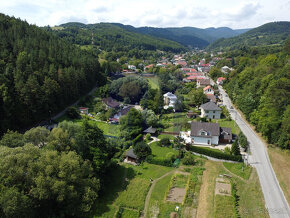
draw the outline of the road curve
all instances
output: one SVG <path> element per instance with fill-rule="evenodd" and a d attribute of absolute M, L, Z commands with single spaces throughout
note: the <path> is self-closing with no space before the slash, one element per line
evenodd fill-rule
<path fill-rule="evenodd" d="M 248 163 L 256 168 L 259 178 L 261 186 L 265 201 L 266 207 L 271 218 L 290 218 L 290 211 L 288 203 L 279 184 L 274 171 L 270 162 L 267 151 L 266 146 L 260 138 L 256 134 L 247 123 L 241 116 L 238 111 L 233 108 L 231 101 L 225 91 L 220 86 L 219 88 L 220 92 L 223 97 L 223 104 L 228 108 L 232 118 L 235 121 L 247 138 L 249 142 L 251 154 L 248 158 Z"/>

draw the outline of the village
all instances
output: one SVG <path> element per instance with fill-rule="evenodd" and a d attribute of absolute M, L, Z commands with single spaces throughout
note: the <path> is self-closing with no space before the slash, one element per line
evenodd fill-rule
<path fill-rule="evenodd" d="M 195 64 L 188 64 L 184 57 L 192 56 L 187 54 L 175 55 L 171 59 L 163 57 L 155 63 L 144 66 L 143 70 L 138 69 L 133 65 L 128 65 L 126 69 L 116 74 L 120 79 L 124 78 L 134 82 L 134 78 L 147 81 L 149 85 L 147 91 L 137 100 L 131 100 L 123 96 L 123 102 L 116 94 L 109 95 L 108 87 L 97 90 L 92 96 L 88 96 L 79 102 L 78 108 L 68 108 L 70 112 L 59 118 L 55 123 L 66 121 L 81 124 L 85 120 L 96 123 L 108 139 L 115 142 L 120 148 L 117 158 L 118 167 L 113 170 L 108 178 L 115 178 L 107 181 L 107 187 L 103 195 L 100 210 L 96 212 L 98 217 L 194 217 L 209 214 L 218 217 L 234 216 L 237 209 L 235 205 L 238 200 L 235 193 L 239 190 L 242 199 L 244 191 L 250 187 L 255 187 L 257 193 L 256 200 L 261 203 L 261 189 L 255 182 L 257 175 L 247 163 L 247 157 L 249 153 L 247 140 L 229 113 L 230 107 L 225 105 L 223 101 L 224 96 L 219 91 L 233 69 L 225 65 L 217 69 L 218 61 L 230 63 L 231 59 L 212 55 L 207 61 L 203 58 Z M 162 93 L 162 75 L 156 73 L 156 68 L 166 73 L 167 69 L 179 77 L 178 84 L 179 88 Z M 211 212 L 199 209 L 201 205 L 215 209 Z M 205 170 L 211 172 L 210 178 L 203 178 Z M 212 203 L 206 202 L 203 196 L 208 196 Z M 215 75 L 211 74 L 213 68 L 219 72 Z M 242 207 L 247 207 L 252 203 L 247 201 Z M 155 109 L 149 105 L 157 103 Z M 154 101 L 159 92 L 159 100 Z M 247 186 L 243 185 L 247 180 Z M 132 133 L 138 130 L 137 134 Z M 123 91 L 120 87 L 119 92 Z"/>

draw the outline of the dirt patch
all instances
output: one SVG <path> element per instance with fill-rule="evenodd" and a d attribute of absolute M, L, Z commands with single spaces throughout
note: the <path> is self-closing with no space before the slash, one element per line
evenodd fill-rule
<path fill-rule="evenodd" d="M 172 212 L 170 215 L 170 218 L 178 218 L 178 214 L 176 212 Z"/>
<path fill-rule="evenodd" d="M 166 200 L 169 201 L 173 202 L 182 203 L 185 195 L 186 193 L 186 188 L 177 188 L 175 187 L 170 189 Z"/>
<path fill-rule="evenodd" d="M 230 180 L 228 180 L 224 178 L 217 178 L 216 181 L 215 191 L 215 195 L 219 194 L 220 195 L 224 195 L 231 196 L 231 185 L 229 181 Z"/>
<path fill-rule="evenodd" d="M 197 212 L 196 208 L 187 207 L 184 209 L 183 216 L 181 217 L 186 218 L 195 218 L 196 216 L 196 212 Z"/>

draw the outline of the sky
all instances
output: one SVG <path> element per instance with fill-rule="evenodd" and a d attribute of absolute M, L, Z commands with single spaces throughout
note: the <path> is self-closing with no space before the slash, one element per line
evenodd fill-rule
<path fill-rule="evenodd" d="M 143 26 L 162 27 L 178 27 L 189 26 L 201 28 L 214 27 L 229 27 L 234 29 L 251 28 L 256 27 L 269 22 L 278 21 L 290 21 L 290 0 L 258 0 L 254 1 L 246 0 L 70 0 L 0 0 L 0 12 L 10 16 L 16 17 L 26 21 L 31 24 L 35 24 L 39 26 L 44 26 L 48 25 L 53 26 L 69 22 L 93 23 L 108 22 L 116 22 L 137 27 Z"/>

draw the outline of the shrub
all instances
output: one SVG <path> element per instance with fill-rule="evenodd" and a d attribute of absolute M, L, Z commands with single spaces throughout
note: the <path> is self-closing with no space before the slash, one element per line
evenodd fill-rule
<path fill-rule="evenodd" d="M 202 154 L 219 159 L 230 160 L 235 161 L 242 162 L 242 157 L 239 155 L 232 155 L 228 154 L 213 150 L 214 149 L 209 149 L 201 147 L 194 146 L 190 146 L 186 148 L 190 151 L 192 151 L 201 154 Z"/>
<path fill-rule="evenodd" d="M 78 116 L 80 116 L 77 108 L 73 107 L 69 107 L 66 111 L 66 115 L 70 118 L 72 119 L 76 119 L 80 117 Z"/>
<path fill-rule="evenodd" d="M 194 163 L 194 155 L 189 152 L 187 152 L 182 160 L 182 163 L 185 165 L 193 165 Z"/>
<path fill-rule="evenodd" d="M 159 146 L 163 146 L 168 147 L 171 145 L 170 139 L 166 137 L 167 138 L 163 138 L 159 141 L 158 145 L 159 143 Z"/>

